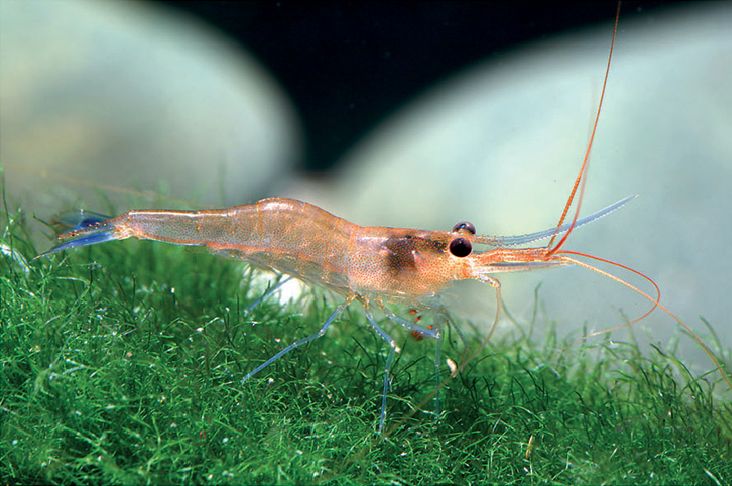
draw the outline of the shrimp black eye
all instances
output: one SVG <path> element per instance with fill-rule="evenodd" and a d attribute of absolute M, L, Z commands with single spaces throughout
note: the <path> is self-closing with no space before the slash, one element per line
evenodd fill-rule
<path fill-rule="evenodd" d="M 475 225 L 470 222 L 466 221 L 463 221 L 456 224 L 455 225 L 452 230 L 453 232 L 457 232 L 461 230 L 465 230 L 469 232 L 474 235 L 476 234 L 476 230 Z"/>
<path fill-rule="evenodd" d="M 472 245 L 470 241 L 464 238 L 457 238 L 452 240 L 449 246 L 450 253 L 457 257 L 465 257 L 469 255 L 472 251 Z"/>

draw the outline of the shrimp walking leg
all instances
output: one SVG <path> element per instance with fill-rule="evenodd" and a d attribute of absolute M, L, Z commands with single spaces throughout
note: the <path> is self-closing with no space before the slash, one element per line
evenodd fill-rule
<path fill-rule="evenodd" d="M 386 317 L 391 321 L 411 331 L 416 332 L 422 335 L 435 339 L 439 337 L 439 329 L 430 329 L 419 326 L 403 318 L 402 318 L 383 307 L 383 311 Z"/>
<path fill-rule="evenodd" d="M 378 429 L 378 433 L 382 432 L 385 422 L 386 415 L 387 395 L 390 389 L 391 383 L 390 374 L 390 370 L 394 360 L 396 348 L 392 346 L 387 358 L 384 370 L 384 378 L 382 394 L 382 403 Z"/>
<path fill-rule="evenodd" d="M 496 303 L 496 311 L 495 315 L 494 320 L 484 340 L 486 343 L 489 341 L 496 329 L 498 324 L 503 307 L 503 301 L 501 291 L 501 284 L 499 280 L 495 278 L 487 276 L 481 277 L 481 281 L 490 285 L 495 289 Z"/>
<path fill-rule="evenodd" d="M 380 415 L 378 429 L 378 433 L 382 432 L 384 426 L 386 415 L 387 395 L 389 391 L 391 382 L 390 377 L 390 371 L 394 360 L 395 354 L 399 349 L 392 337 L 380 327 L 368 310 L 366 310 L 365 314 L 370 325 L 385 342 L 391 347 L 384 368 L 384 373 L 381 410 Z"/>
<path fill-rule="evenodd" d="M 268 288 L 264 293 L 245 309 L 245 314 L 249 313 L 280 288 L 286 283 L 291 280 L 292 280 L 293 276 L 288 276 L 281 279 L 273 285 Z"/>
<path fill-rule="evenodd" d="M 328 328 L 332 323 L 346 308 L 350 304 L 350 300 L 347 300 L 334 311 L 326 321 L 318 332 L 309 336 L 300 339 L 289 345 L 264 362 L 248 373 L 242 378 L 241 383 L 243 383 L 274 362 L 292 350 L 310 342 L 325 335 Z"/>
<path fill-rule="evenodd" d="M 438 312 L 435 318 L 434 328 L 430 329 L 419 326 L 397 315 L 390 311 L 383 305 L 382 310 L 387 318 L 391 321 L 409 330 L 431 338 L 435 340 L 434 366 L 435 366 L 434 376 L 436 383 L 436 392 L 434 398 L 434 413 L 435 417 L 439 416 L 441 405 L 441 399 L 439 395 L 439 390 L 441 382 L 441 375 L 440 371 L 441 359 L 442 335 L 441 331 L 443 322 L 448 322 L 448 317 L 446 313 L 446 309 L 442 307 L 441 312 Z"/>
<path fill-rule="evenodd" d="M 434 319 L 436 323 L 439 321 L 439 325 L 435 324 L 436 329 L 444 329 L 448 333 L 447 336 L 448 342 L 452 343 L 453 341 L 451 335 L 452 331 L 456 332 L 464 347 L 467 348 L 469 344 L 466 335 L 459 325 L 455 324 L 451 319 L 450 313 L 446 306 L 442 304 L 436 305 L 434 311 L 435 315 Z M 473 327 L 474 331 L 478 332 L 474 326 Z"/>
<path fill-rule="evenodd" d="M 435 379 L 435 393 L 433 403 L 435 419 L 439 417 L 441 410 L 441 398 L 440 396 L 441 380 L 440 366 L 442 341 L 442 334 L 438 332 L 435 337 L 435 351 L 434 355 Z M 436 328 L 439 329 L 439 324 Z"/>

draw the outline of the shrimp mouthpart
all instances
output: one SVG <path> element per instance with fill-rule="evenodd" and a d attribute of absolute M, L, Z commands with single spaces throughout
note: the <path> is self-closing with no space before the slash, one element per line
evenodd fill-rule
<path fill-rule="evenodd" d="M 498 273 L 525 271 L 571 265 L 572 261 L 549 254 L 547 248 L 542 247 L 538 248 L 526 248 L 518 249 L 500 248 L 474 254 L 470 261 L 469 272 L 469 277 L 484 281 L 489 281 L 493 280 L 491 276 Z"/>

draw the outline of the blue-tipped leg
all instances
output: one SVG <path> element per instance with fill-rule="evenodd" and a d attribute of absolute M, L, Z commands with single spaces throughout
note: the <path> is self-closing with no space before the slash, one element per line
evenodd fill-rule
<path fill-rule="evenodd" d="M 370 325 L 385 342 L 391 347 L 385 364 L 384 373 L 382 397 L 382 403 L 379 421 L 378 430 L 379 435 L 382 431 L 385 423 L 386 414 L 387 397 L 391 384 L 390 372 L 394 359 L 395 353 L 399 350 L 393 338 L 381 328 L 368 310 L 366 310 L 365 314 Z"/>
<path fill-rule="evenodd" d="M 245 309 L 244 313 L 247 314 L 249 313 L 275 292 L 286 283 L 292 279 L 292 276 L 288 276 L 281 279 L 273 285 L 267 289 L 264 293 Z"/>
<path fill-rule="evenodd" d="M 271 364 L 289 352 L 312 341 L 325 335 L 328 328 L 332 323 L 345 309 L 348 306 L 349 302 L 345 302 L 338 307 L 329 317 L 318 332 L 309 336 L 300 339 L 289 345 L 261 364 L 248 373 L 242 378 L 241 383 L 245 382 Z"/>

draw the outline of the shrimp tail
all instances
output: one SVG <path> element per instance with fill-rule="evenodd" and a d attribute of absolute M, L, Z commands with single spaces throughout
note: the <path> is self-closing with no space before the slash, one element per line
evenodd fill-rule
<path fill-rule="evenodd" d="M 58 233 L 62 233 L 81 230 L 90 227 L 95 226 L 113 217 L 90 211 L 81 209 L 80 210 L 72 211 L 56 215 L 51 221 L 51 225 L 56 229 Z"/>
<path fill-rule="evenodd" d="M 69 249 L 97 244 L 121 238 L 116 234 L 113 218 L 94 212 L 81 210 L 58 215 L 51 223 L 62 232 L 57 236 L 61 241 L 50 249 L 40 254 L 35 258 L 40 258 Z"/>

